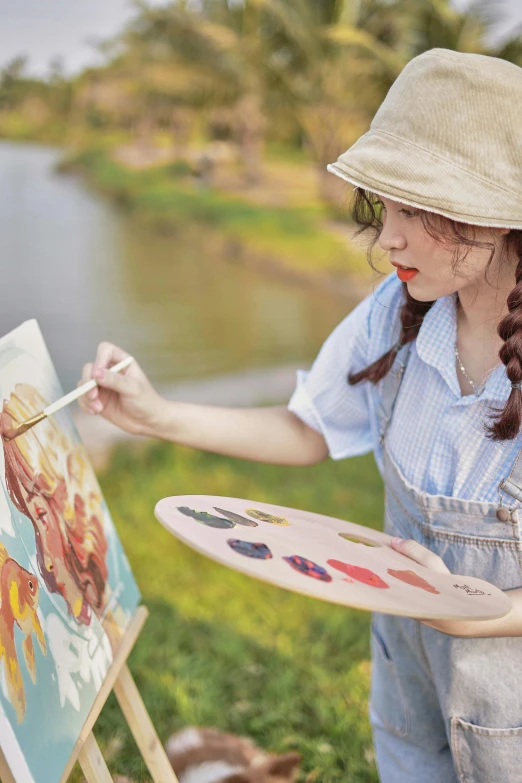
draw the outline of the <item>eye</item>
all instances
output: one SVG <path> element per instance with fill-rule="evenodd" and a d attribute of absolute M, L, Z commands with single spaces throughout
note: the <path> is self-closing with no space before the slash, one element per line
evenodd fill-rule
<path fill-rule="evenodd" d="M 411 210 L 404 208 L 402 208 L 398 211 L 404 214 L 407 219 L 418 217 L 419 213 L 419 211 Z"/>
<path fill-rule="evenodd" d="M 35 590 L 34 589 L 34 585 L 32 581 L 33 580 L 29 580 L 28 582 L 28 586 L 31 591 Z"/>
<path fill-rule="evenodd" d="M 47 510 L 37 506 L 35 509 L 36 515 L 39 520 L 46 526 L 47 526 L 47 522 L 46 518 L 48 513 Z"/>

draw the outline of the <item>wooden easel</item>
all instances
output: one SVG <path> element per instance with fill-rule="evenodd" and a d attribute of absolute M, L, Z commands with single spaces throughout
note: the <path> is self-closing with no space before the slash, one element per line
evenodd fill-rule
<path fill-rule="evenodd" d="M 77 760 L 88 783 L 114 783 L 93 733 L 93 727 L 111 691 L 113 690 L 154 783 L 179 783 L 158 737 L 126 662 L 148 615 L 147 607 L 139 606 L 118 648 L 114 659 L 85 723 L 59 783 L 66 782 Z M 3 754 L 0 749 L 0 779 L 2 783 L 16 783 Z"/>

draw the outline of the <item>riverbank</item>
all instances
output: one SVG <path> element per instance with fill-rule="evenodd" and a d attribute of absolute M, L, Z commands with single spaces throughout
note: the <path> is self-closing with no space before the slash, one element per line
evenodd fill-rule
<path fill-rule="evenodd" d="M 245 188 L 243 193 L 230 193 L 197 181 L 189 164 L 181 161 L 144 168 L 134 168 L 123 164 L 112 150 L 92 147 L 65 156 L 59 167 L 60 172 L 79 173 L 95 190 L 108 196 L 129 213 L 164 234 L 175 236 L 180 229 L 191 225 L 205 232 L 206 242 L 232 262 L 241 263 L 295 282 L 313 285 L 340 297 L 361 298 L 368 292 L 373 276 L 367 263 L 365 250 L 350 240 L 353 230 L 349 224 L 333 220 L 326 208 L 316 201 L 272 206 L 252 199 L 251 189 Z M 300 168 L 296 165 L 296 177 Z"/>
<path fill-rule="evenodd" d="M 74 388 L 84 363 L 91 359 L 100 340 L 109 340 L 133 354 L 156 386 L 168 389 L 186 381 L 203 381 L 215 377 L 300 362 L 303 366 L 312 361 L 326 337 L 361 298 L 336 298 L 307 284 L 299 285 L 255 270 L 240 261 L 234 262 L 224 248 L 224 240 L 215 238 L 190 220 L 165 235 L 122 210 L 109 198 L 87 187 L 82 176 L 62 176 L 54 170 L 64 151 L 33 144 L 2 142 L 0 146 L 0 254 L 8 260 L 3 271 L 3 288 L 16 294 L 5 298 L 0 314 L 0 333 L 5 334 L 29 318 L 37 318 L 64 388 Z M 23 296 L 18 295 L 21 280 L 25 281 Z"/>

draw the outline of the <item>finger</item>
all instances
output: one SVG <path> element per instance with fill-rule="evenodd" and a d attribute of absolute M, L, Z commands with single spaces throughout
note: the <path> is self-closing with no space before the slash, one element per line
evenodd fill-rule
<path fill-rule="evenodd" d="M 109 370 L 94 370 L 94 378 L 99 385 L 103 388 L 124 396 L 128 396 L 133 394 L 135 390 L 136 381 L 129 376 L 123 375 L 118 372 L 112 372 Z"/>
<path fill-rule="evenodd" d="M 97 412 L 96 407 L 96 400 L 89 399 L 89 393 L 85 394 L 78 398 L 78 403 L 81 409 L 88 413 L 93 414 Z M 84 383 L 84 379 L 90 371 L 90 365 L 86 365 L 83 369 L 82 375 L 82 379 L 77 383 L 77 387 L 81 387 Z"/>
<path fill-rule="evenodd" d="M 94 371 L 99 370 L 104 370 L 128 357 L 129 354 L 117 346 L 107 342 L 102 342 L 98 347 L 93 369 Z"/>
<path fill-rule="evenodd" d="M 78 404 L 81 409 L 85 412 L 87 413 L 91 413 L 92 411 L 90 410 L 89 401 L 87 400 L 85 395 L 78 399 Z"/>
<path fill-rule="evenodd" d="M 79 401 L 80 408 L 85 412 L 92 415 L 95 415 L 102 412 L 104 408 L 103 403 L 99 400 L 95 400 L 97 401 L 91 402 L 86 401 L 84 402 Z"/>
<path fill-rule="evenodd" d="M 82 395 L 78 400 L 78 404 L 81 409 L 85 412 L 91 414 L 97 413 L 101 411 L 100 405 L 100 401 L 96 400 L 92 401 L 87 399 L 87 395 Z"/>
<path fill-rule="evenodd" d="M 78 383 L 78 387 L 92 379 L 93 363 L 88 363 L 84 365 L 82 372 L 82 380 Z M 97 387 L 84 395 L 84 396 L 90 400 L 94 400 L 98 398 L 98 391 Z"/>
<path fill-rule="evenodd" d="M 437 555 L 414 540 L 404 540 L 396 537 L 391 540 L 392 548 L 423 566 L 432 570 L 442 573 L 450 573 L 443 560 Z"/>

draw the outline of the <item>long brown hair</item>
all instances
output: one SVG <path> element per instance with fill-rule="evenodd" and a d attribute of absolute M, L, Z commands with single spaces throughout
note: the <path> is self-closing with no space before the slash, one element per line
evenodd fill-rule
<path fill-rule="evenodd" d="M 499 321 L 497 332 L 504 342 L 499 352 L 499 358 L 506 367 L 507 376 L 512 383 L 522 382 L 522 230 L 511 230 L 504 238 L 503 253 L 514 253 L 518 259 L 515 275 L 516 284 L 507 297 L 508 314 Z M 401 346 L 415 340 L 426 314 L 434 303 L 417 301 L 409 294 L 407 284 L 402 283 L 405 301 L 400 310 L 401 330 L 398 342 L 372 364 L 357 373 L 349 373 L 347 377 L 348 383 L 353 385 L 366 380 L 376 383 L 388 373 Z M 477 240 L 474 226 L 421 210 L 419 214 L 424 228 L 429 235 L 442 245 L 453 248 L 452 268 L 454 272 L 473 247 L 490 249 L 490 256 L 485 270 L 486 276 L 495 252 L 495 245 Z M 356 187 L 351 211 L 353 220 L 359 227 L 356 236 L 364 232 L 369 232 L 368 260 L 372 268 L 377 271 L 372 260 L 372 251 L 382 230 L 382 203 L 377 195 Z M 490 408 L 493 423 L 484 425 L 488 438 L 495 441 L 512 440 L 518 435 L 522 421 L 522 392 L 513 387 L 504 408 Z"/>

